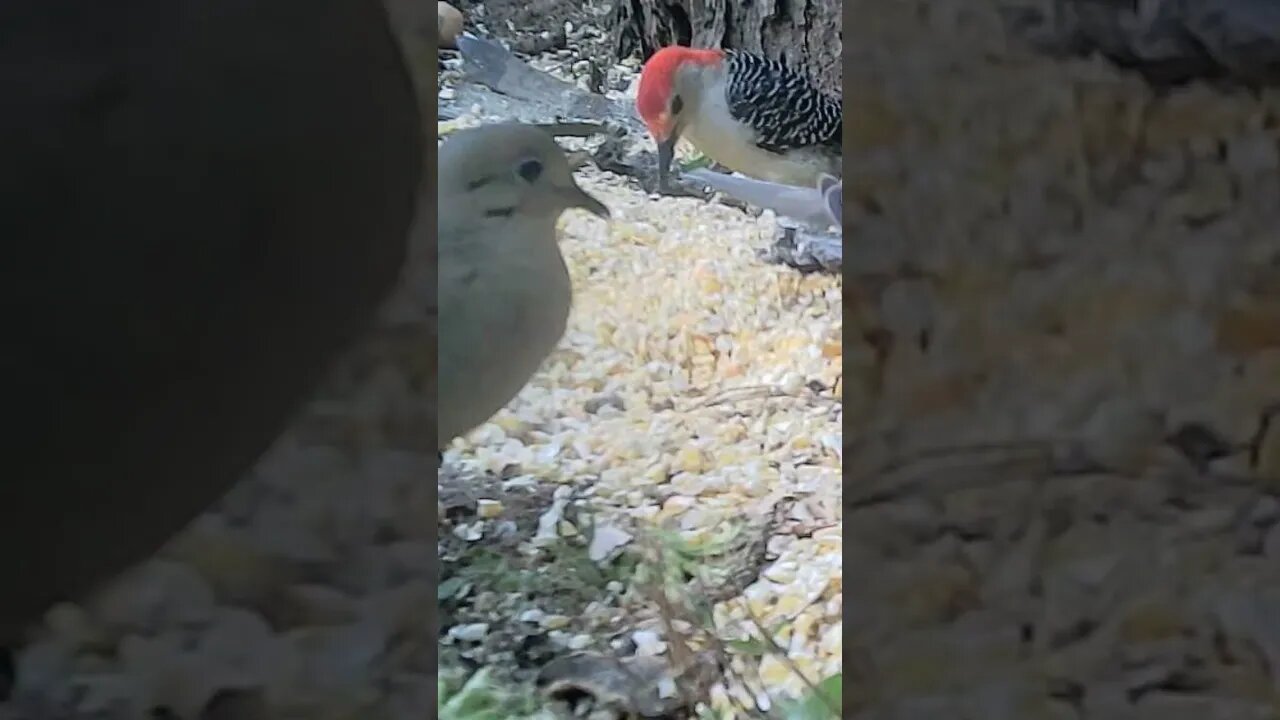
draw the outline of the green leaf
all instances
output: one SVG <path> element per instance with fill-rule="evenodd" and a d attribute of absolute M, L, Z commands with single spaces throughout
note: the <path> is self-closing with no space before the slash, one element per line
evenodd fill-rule
<path fill-rule="evenodd" d="M 818 689 L 821 695 L 826 698 L 830 706 L 842 711 L 842 673 L 837 673 L 825 679 L 818 685 Z"/>
<path fill-rule="evenodd" d="M 499 703 L 493 688 L 489 685 L 487 669 L 481 669 L 471 676 L 460 690 L 446 702 L 440 713 L 442 720 L 489 720 L 497 710 Z"/>
<path fill-rule="evenodd" d="M 463 577 L 455 576 L 440 583 L 437 590 L 438 601 L 441 601 L 457 597 L 467 588 L 468 582 Z"/>
<path fill-rule="evenodd" d="M 747 640 L 731 640 L 726 642 L 726 646 L 738 654 L 758 657 L 762 656 L 766 653 L 768 648 L 762 640 L 752 638 Z"/>
<path fill-rule="evenodd" d="M 681 162 L 680 165 L 681 169 L 686 170 L 696 169 L 708 167 L 712 163 L 711 159 L 703 155 L 700 154 L 695 157 L 687 161 Z"/>
<path fill-rule="evenodd" d="M 818 684 L 816 693 L 811 693 L 802 700 L 780 703 L 779 707 L 785 720 L 830 720 L 841 717 L 842 709 L 842 674 L 837 674 L 827 678 Z"/>

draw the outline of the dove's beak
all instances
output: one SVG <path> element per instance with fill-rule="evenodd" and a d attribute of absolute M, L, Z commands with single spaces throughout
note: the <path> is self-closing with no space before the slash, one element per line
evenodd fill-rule
<path fill-rule="evenodd" d="M 569 187 L 564 189 L 566 204 L 570 207 L 575 207 L 583 209 L 605 220 L 609 220 L 611 216 L 609 209 L 600 201 L 585 191 L 575 183 Z"/>

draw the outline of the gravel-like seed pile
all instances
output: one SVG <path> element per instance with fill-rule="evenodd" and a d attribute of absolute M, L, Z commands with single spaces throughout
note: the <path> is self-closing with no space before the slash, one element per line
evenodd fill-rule
<path fill-rule="evenodd" d="M 716 608 L 717 623 L 726 639 L 747 638 L 752 614 L 768 628 L 786 625 L 780 640 L 797 667 L 815 681 L 840 670 L 842 584 L 840 546 L 841 360 L 840 279 L 763 264 L 754 253 L 771 240 L 772 217 L 752 218 L 738 210 L 695 200 L 649 197 L 610 174 L 584 168 L 578 180 L 613 210 L 610 225 L 578 212 L 566 215 L 561 245 L 575 284 L 574 310 L 562 345 L 519 397 L 489 423 L 445 453 L 446 465 L 513 477 L 510 483 L 536 482 L 574 486 L 597 515 L 596 523 L 674 527 L 693 546 L 717 540 L 724 523 L 744 519 L 766 523 L 785 499 L 784 520 L 767 540 L 768 560 L 750 569 L 747 586 Z M 804 691 L 804 683 L 776 658 L 768 658 L 759 670 L 765 690 L 795 695 Z M 747 705 L 755 705 L 754 692 L 734 690 Z M 611 631 L 623 631 L 641 618 L 623 619 Z M 754 667 L 738 669 L 754 678 Z M 727 705 L 722 688 L 714 694 Z"/>

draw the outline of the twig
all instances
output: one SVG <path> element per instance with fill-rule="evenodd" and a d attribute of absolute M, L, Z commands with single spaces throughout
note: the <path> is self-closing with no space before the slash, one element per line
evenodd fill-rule
<path fill-rule="evenodd" d="M 695 405 L 690 409 L 700 409 L 754 399 L 768 399 L 788 396 L 775 386 L 767 385 L 760 385 L 756 386 L 746 386 L 734 388 L 724 391 Z"/>
<path fill-rule="evenodd" d="M 674 667 L 688 662 L 693 657 L 691 652 L 674 626 L 674 620 L 677 616 L 677 612 L 666 592 L 665 550 L 661 542 L 651 537 L 645 544 L 655 559 L 657 582 L 649 588 L 648 594 L 658 607 L 660 617 L 671 648 L 671 662 Z M 749 680 L 733 669 L 730 654 L 722 640 L 715 631 L 714 619 L 712 619 L 712 628 L 701 628 L 711 652 L 719 660 L 728 700 L 736 709 L 748 717 L 762 718 L 759 710 L 744 704 L 731 689 L 730 681 L 737 680 L 746 690 L 754 695 L 760 693 Z M 702 594 L 708 597 L 712 594 L 700 573 L 694 573 L 692 580 Z M 679 690 L 686 706 L 692 709 L 695 705 L 684 684 L 679 684 Z M 700 691 L 705 692 L 710 688 L 704 686 Z"/>
<path fill-rule="evenodd" d="M 656 581 L 652 590 L 652 599 L 658 605 L 659 614 L 670 649 L 673 669 L 679 672 L 685 672 L 694 667 L 692 653 L 674 625 L 675 614 L 665 589 L 666 575 L 664 552 L 660 542 L 651 539 L 647 542 L 656 567 Z M 691 712 L 697 702 L 690 694 L 685 683 L 677 682 L 677 688 L 683 702 Z"/>
<path fill-rule="evenodd" d="M 770 385 L 739 386 L 725 390 L 690 407 L 690 409 L 701 409 L 751 400 L 768 400 L 782 398 L 801 398 L 805 396 L 803 392 L 798 394 L 785 391 L 778 386 Z M 804 388 L 809 391 L 810 397 L 834 401 L 834 395 L 824 395 L 805 384 Z"/>

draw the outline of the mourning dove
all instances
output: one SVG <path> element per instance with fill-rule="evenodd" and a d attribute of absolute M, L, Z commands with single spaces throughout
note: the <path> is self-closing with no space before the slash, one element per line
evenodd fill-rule
<path fill-rule="evenodd" d="M 556 222 L 564 210 L 577 206 L 608 219 L 608 208 L 577 186 L 564 153 L 545 130 L 526 125 L 501 124 L 463 130 L 450 136 L 440 148 L 438 172 L 440 316 L 438 440 L 441 447 L 479 425 L 503 408 L 525 385 L 562 338 L 573 298 L 570 277 L 557 242 Z"/>

